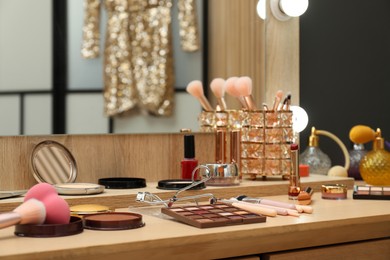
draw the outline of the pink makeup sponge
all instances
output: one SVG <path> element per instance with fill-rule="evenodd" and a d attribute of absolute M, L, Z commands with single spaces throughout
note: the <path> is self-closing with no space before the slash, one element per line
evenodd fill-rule
<path fill-rule="evenodd" d="M 58 196 L 56 189 L 52 185 L 45 183 L 40 183 L 35 185 L 31 188 L 29 190 L 26 194 L 24 201 L 31 199 L 36 199 L 42 202 L 45 206 L 46 212 L 45 224 L 64 224 L 69 223 L 70 219 L 70 211 L 68 203 L 62 198 Z"/>
<path fill-rule="evenodd" d="M 69 223 L 70 219 L 70 209 L 68 203 L 62 198 L 57 195 L 53 194 L 51 194 L 42 201 L 45 206 L 46 210 L 46 218 L 44 223 L 47 224 L 65 224 Z"/>
<path fill-rule="evenodd" d="M 51 194 L 58 194 L 56 190 L 51 184 L 45 183 L 39 183 L 30 188 L 27 192 L 24 198 L 24 201 L 26 201 L 32 198 L 34 198 L 38 200 L 41 200 Z"/>

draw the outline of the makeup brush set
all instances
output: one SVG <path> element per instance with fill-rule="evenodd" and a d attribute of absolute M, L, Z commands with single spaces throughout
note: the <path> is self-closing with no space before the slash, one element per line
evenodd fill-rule
<path fill-rule="evenodd" d="M 193 81 L 188 84 L 187 88 L 187 92 L 198 99 L 203 108 L 203 110 L 199 116 L 200 131 L 205 132 L 215 132 L 217 143 L 221 143 L 220 136 L 225 136 L 220 132 L 230 132 L 239 131 L 239 167 L 241 175 L 246 175 L 251 179 L 256 179 L 258 175 L 263 177 L 272 176 L 278 176 L 287 177 L 290 173 L 291 168 L 290 145 L 294 142 L 293 121 L 293 114 L 290 108 L 291 100 L 290 93 L 283 98 L 283 92 L 278 90 L 275 95 L 275 99 L 271 107 L 263 103 L 261 110 L 258 108 L 252 96 L 252 80 L 248 77 L 232 77 L 225 80 L 218 78 L 211 81 L 210 87 L 218 102 L 218 104 L 214 110 L 203 93 L 203 87 L 201 81 Z M 240 102 L 242 108 L 237 110 L 227 108 L 224 98 L 225 92 L 234 97 Z"/>

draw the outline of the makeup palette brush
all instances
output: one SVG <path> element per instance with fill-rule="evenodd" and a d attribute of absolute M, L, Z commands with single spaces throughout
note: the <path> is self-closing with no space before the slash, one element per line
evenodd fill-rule
<path fill-rule="evenodd" d="M 204 95 L 203 87 L 202 82 L 198 80 L 193 80 L 195 81 L 191 81 L 187 86 L 186 91 L 193 96 L 198 99 L 198 100 L 205 111 L 213 111 L 213 109 L 212 107 Z"/>
<path fill-rule="evenodd" d="M 252 79 L 249 77 L 244 76 L 246 77 L 241 77 L 236 81 L 235 85 L 237 90 L 240 94 L 240 96 L 244 97 L 244 99 L 246 103 L 249 110 L 256 110 L 257 108 L 252 96 Z"/>
<path fill-rule="evenodd" d="M 243 108 L 248 109 L 248 107 L 243 97 L 239 95 L 241 94 L 240 93 L 237 89 L 236 86 L 236 82 L 238 79 L 238 77 L 230 77 L 225 81 L 224 88 L 227 93 L 231 96 L 237 98 L 238 100 L 241 104 Z"/>
<path fill-rule="evenodd" d="M 224 99 L 225 87 L 225 80 L 221 78 L 216 78 L 212 80 L 210 84 L 210 87 L 213 93 L 217 99 L 217 101 L 221 110 L 226 110 L 227 107 Z"/>

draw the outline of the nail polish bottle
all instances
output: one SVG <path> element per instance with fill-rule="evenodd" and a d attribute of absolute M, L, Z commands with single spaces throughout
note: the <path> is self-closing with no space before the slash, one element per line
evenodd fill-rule
<path fill-rule="evenodd" d="M 194 169 L 198 166 L 198 161 L 195 157 L 195 147 L 194 136 L 192 135 L 184 135 L 184 157 L 182 161 L 181 162 L 181 178 L 184 179 L 192 179 L 192 173 Z M 197 179 L 197 176 L 195 174 L 194 179 Z"/>

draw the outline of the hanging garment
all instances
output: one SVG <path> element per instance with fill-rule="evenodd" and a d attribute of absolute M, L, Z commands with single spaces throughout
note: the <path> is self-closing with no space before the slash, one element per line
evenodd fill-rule
<path fill-rule="evenodd" d="M 104 0 L 105 8 L 107 12 L 107 19 L 104 55 L 104 96 L 105 106 L 104 111 L 107 116 L 122 115 L 137 106 L 148 111 L 151 115 L 170 116 L 173 110 L 174 76 L 171 29 L 171 16 L 172 0 Z M 83 31 L 83 40 L 81 53 L 84 58 L 94 58 L 99 56 L 100 35 L 99 30 L 101 4 L 100 0 L 84 0 L 84 7 L 85 13 Z M 178 0 L 178 6 L 181 48 L 185 51 L 195 51 L 199 49 L 198 30 L 196 20 L 196 5 L 195 0 Z"/>

